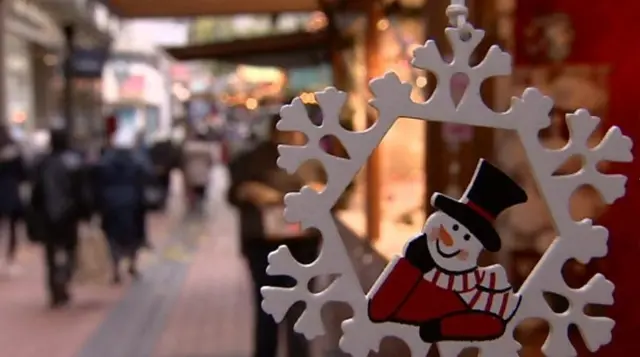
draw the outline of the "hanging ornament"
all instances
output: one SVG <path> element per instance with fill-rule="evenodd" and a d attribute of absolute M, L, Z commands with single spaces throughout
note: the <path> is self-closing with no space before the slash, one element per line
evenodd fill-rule
<path fill-rule="evenodd" d="M 339 113 L 347 98 L 346 93 L 330 88 L 316 94 L 325 119 L 320 127 L 310 122 L 300 99 L 282 108 L 278 130 L 303 132 L 309 140 L 305 146 L 280 145 L 278 165 L 292 174 L 306 160 L 320 160 L 328 174 L 328 184 L 321 193 L 307 187 L 285 197 L 285 218 L 290 222 L 300 222 L 303 228 L 314 227 L 320 230 L 324 241 L 319 258 L 305 266 L 295 260 L 285 245 L 269 255 L 268 274 L 290 276 L 298 283 L 292 288 L 264 287 L 262 308 L 280 322 L 291 306 L 304 301 L 306 308 L 293 328 L 310 340 L 325 333 L 320 312 L 325 303 L 335 301 L 347 303 L 353 308 L 353 317 L 343 322 L 340 348 L 353 357 L 364 357 L 379 349 L 382 338 L 395 337 L 407 342 L 413 357 L 423 357 L 436 345 L 442 357 L 457 357 L 464 348 L 477 347 L 484 356 L 516 356 L 520 346 L 513 338 L 514 328 L 526 318 L 546 319 L 551 327 L 548 338 L 542 349 L 547 357 L 575 356 L 576 352 L 568 337 L 568 326 L 578 326 L 588 350 L 594 351 L 611 341 L 614 322 L 608 318 L 587 316 L 583 309 L 588 304 L 613 305 L 613 284 L 598 273 L 581 289 L 567 287 L 561 272 L 564 263 L 573 259 L 584 264 L 607 253 L 608 230 L 587 220 L 575 222 L 569 214 L 569 198 L 578 186 L 590 185 L 599 191 L 608 205 L 625 193 L 626 176 L 606 175 L 597 171 L 596 164 L 601 161 L 630 162 L 632 142 L 616 127 L 610 128 L 598 146 L 592 147 L 585 143 L 601 121 L 582 108 L 565 116 L 572 138 L 561 150 L 549 150 L 540 145 L 538 131 L 549 126 L 553 101 L 534 88 L 526 88 L 521 98 L 513 98 L 508 112 L 496 113 L 485 105 L 480 96 L 480 86 L 487 78 L 511 74 L 511 57 L 496 46 L 490 48 L 484 60 L 478 66 L 469 66 L 470 56 L 484 36 L 484 31 L 475 29 L 467 22 L 467 9 L 463 1 L 453 0 L 447 11 L 451 25 L 445 32 L 453 50 L 453 61 L 444 61 L 434 41 L 414 50 L 413 67 L 433 72 L 438 78 L 438 87 L 425 103 L 415 103 L 410 98 L 412 86 L 391 72 L 370 82 L 374 97 L 370 104 L 379 111 L 378 122 L 363 132 L 349 132 L 340 126 Z M 480 160 L 472 180 L 460 199 L 436 193 L 430 203 L 437 211 L 428 217 L 423 229 L 413 237 L 393 237 L 407 240 L 404 250 L 389 263 L 369 292 L 363 292 L 331 212 L 331 208 L 397 119 L 401 117 L 512 130 L 517 132 L 532 167 L 533 175 L 548 206 L 559 234 L 519 290 L 513 290 L 502 265 L 479 267 L 476 260 L 482 251 L 498 251 L 503 243 L 492 223 L 501 213 L 527 201 L 526 192 L 508 176 L 485 160 Z M 344 144 L 349 160 L 325 154 L 318 144 L 321 138 L 332 134 Z M 582 155 L 585 164 L 580 172 L 564 176 L 553 176 L 554 171 L 572 155 Z M 450 95 L 451 77 L 460 72 L 468 77 L 468 84 L 459 103 L 455 104 Z M 570 301 L 570 308 L 562 313 L 553 312 L 543 297 L 545 291 L 563 296 Z M 320 276 L 337 276 L 333 283 L 321 293 L 309 292 L 309 280 Z"/>

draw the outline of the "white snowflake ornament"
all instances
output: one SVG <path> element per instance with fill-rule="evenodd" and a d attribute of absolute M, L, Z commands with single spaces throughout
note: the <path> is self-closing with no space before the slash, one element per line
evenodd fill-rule
<path fill-rule="evenodd" d="M 577 354 L 568 337 L 568 326 L 577 325 L 589 350 L 593 351 L 610 342 L 614 322 L 608 318 L 587 316 L 583 311 L 587 304 L 613 305 L 613 284 L 599 273 L 580 289 L 572 289 L 564 281 L 560 270 L 567 261 L 573 259 L 583 263 L 606 255 L 608 232 L 604 227 L 594 226 L 590 220 L 573 221 L 569 212 L 569 198 L 578 186 L 592 185 L 609 205 L 625 193 L 626 176 L 601 174 L 595 167 L 599 161 L 630 162 L 632 141 L 613 126 L 598 146 L 588 147 L 587 140 L 601 121 L 581 108 L 566 118 L 571 136 L 568 144 L 560 150 L 548 150 L 539 143 L 538 132 L 550 125 L 551 100 L 534 88 L 526 89 L 521 98 L 513 98 L 511 108 L 503 113 L 496 113 L 485 105 L 480 96 L 480 85 L 489 77 L 511 74 L 511 57 L 496 46 L 490 48 L 484 60 L 476 66 L 469 65 L 470 55 L 484 37 L 484 31 L 472 28 L 466 21 L 464 2 L 453 0 L 448 12 L 453 26 L 445 30 L 453 51 L 453 61 L 445 62 L 433 40 L 415 50 L 412 65 L 437 75 L 439 85 L 425 103 L 415 103 L 410 99 L 411 85 L 400 81 L 393 72 L 373 80 L 370 85 L 375 98 L 370 102 L 379 112 L 379 120 L 364 132 L 348 132 L 339 124 L 339 114 L 347 95 L 332 88 L 315 94 L 325 119 L 320 127 L 310 122 L 300 98 L 282 108 L 278 130 L 301 131 L 309 140 L 305 146 L 280 145 L 278 165 L 292 174 L 306 160 L 320 160 L 328 175 L 328 183 L 322 193 L 306 187 L 285 197 L 285 218 L 304 227 L 315 227 L 321 232 L 324 244 L 318 258 L 311 264 L 303 265 L 294 260 L 286 245 L 269 254 L 268 274 L 291 276 L 298 283 L 292 288 L 262 287 L 264 310 L 280 322 L 293 303 L 303 301 L 307 307 L 293 328 L 310 340 L 325 333 L 320 313 L 323 305 L 330 301 L 345 302 L 353 308 L 353 317 L 343 322 L 342 350 L 354 357 L 365 357 L 372 351 L 378 351 L 382 338 L 397 337 L 408 345 L 413 357 L 424 357 L 435 343 L 442 357 L 456 357 L 467 347 L 477 347 L 484 356 L 516 357 L 521 346 L 513 338 L 514 328 L 527 317 L 547 320 L 551 330 L 542 350 L 548 357 L 569 357 Z M 502 243 L 492 224 L 500 213 L 528 200 L 524 191 L 503 172 L 482 159 L 466 192 L 459 200 L 436 193 L 430 202 L 438 211 L 429 217 L 422 232 L 408 240 L 403 253 L 392 260 L 368 293 L 363 292 L 331 212 L 331 208 L 394 123 L 399 117 L 516 130 L 533 169 L 533 174 L 552 216 L 559 234 L 518 292 L 513 291 L 502 266 L 477 267 L 477 258 L 482 250 L 498 251 Z M 325 135 L 334 135 L 343 143 L 349 159 L 332 156 L 323 151 L 319 143 Z M 469 80 L 465 93 L 457 107 L 450 96 L 451 77 L 457 73 L 465 74 Z M 585 165 L 579 172 L 563 176 L 553 176 L 554 171 L 572 155 L 582 155 Z M 545 291 L 563 296 L 571 303 L 564 313 L 553 313 L 543 297 Z M 310 292 L 307 285 L 313 277 L 338 276 L 327 289 L 319 293 Z"/>

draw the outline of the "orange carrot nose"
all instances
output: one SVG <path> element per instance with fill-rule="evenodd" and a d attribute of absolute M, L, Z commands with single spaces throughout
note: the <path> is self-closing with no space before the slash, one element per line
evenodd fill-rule
<path fill-rule="evenodd" d="M 451 246 L 454 244 L 454 240 L 444 227 L 441 225 L 439 229 L 439 238 L 442 243 L 446 246 Z"/>

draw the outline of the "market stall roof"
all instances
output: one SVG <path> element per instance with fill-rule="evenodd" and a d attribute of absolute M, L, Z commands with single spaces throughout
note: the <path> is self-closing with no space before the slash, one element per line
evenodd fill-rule
<path fill-rule="evenodd" d="M 270 14 L 292 12 L 310 12 L 320 10 L 320 1 L 314 0 L 199 0 L 103 0 L 117 16 L 127 18 L 178 17 L 213 16 L 218 15 L 253 14 Z M 368 0 L 348 0 L 343 3 L 348 8 L 355 10 L 363 9 Z"/>
<path fill-rule="evenodd" d="M 183 61 L 212 59 L 238 64 L 287 68 L 292 68 L 318 65 L 329 61 L 329 34 L 325 31 L 318 32 L 301 32 L 246 39 L 240 39 L 224 42 L 168 48 L 164 49 L 177 60 Z M 346 39 L 344 45 L 348 45 Z"/>

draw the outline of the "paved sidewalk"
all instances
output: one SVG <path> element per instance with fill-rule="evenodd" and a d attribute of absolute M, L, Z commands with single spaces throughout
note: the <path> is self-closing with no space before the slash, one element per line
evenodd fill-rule
<path fill-rule="evenodd" d="M 219 173 L 214 186 L 206 218 L 191 217 L 176 234 L 176 239 L 152 267 L 145 273 L 144 280 L 130 289 L 112 310 L 76 357 L 246 357 L 250 355 L 251 297 L 245 267 L 240 258 L 237 247 L 236 220 L 232 211 L 222 200 L 226 185 L 225 174 Z"/>
<path fill-rule="evenodd" d="M 253 313 L 248 273 L 244 264 L 240 258 L 237 246 L 236 229 L 236 219 L 229 209 L 221 208 L 211 226 L 211 233 L 202 237 L 201 244 L 196 257 L 189 270 L 188 276 L 156 347 L 153 357 L 249 357 L 251 350 L 252 332 L 251 323 Z"/>
<path fill-rule="evenodd" d="M 153 242 L 160 254 L 145 258 L 142 280 L 121 288 L 106 286 L 85 286 L 75 290 L 76 303 L 68 309 L 53 312 L 46 309 L 40 257 L 30 248 L 27 253 L 31 258 L 25 258 L 26 273 L 18 279 L 0 283 L 0 357 L 248 357 L 251 353 L 253 305 L 248 273 L 239 253 L 237 238 L 237 221 L 234 213 L 223 201 L 226 184 L 226 174 L 218 169 L 213 176 L 214 185 L 207 215 L 204 219 L 192 216 L 185 220 L 171 219 L 154 219 L 149 226 L 154 237 L 169 237 L 164 241 Z"/>
<path fill-rule="evenodd" d="M 24 245 L 20 250 L 19 261 L 23 270 L 20 275 L 9 279 L 5 276 L 0 279 L 0 355 L 10 357 L 72 357 L 104 318 L 110 309 L 120 298 L 129 285 L 118 287 L 96 285 L 74 286 L 72 292 L 74 300 L 70 307 L 56 311 L 48 310 L 44 278 L 45 270 L 42 257 L 41 247 L 32 244 Z M 160 245 L 171 220 L 154 214 L 150 219 L 150 236 L 154 238 L 153 243 Z"/>

